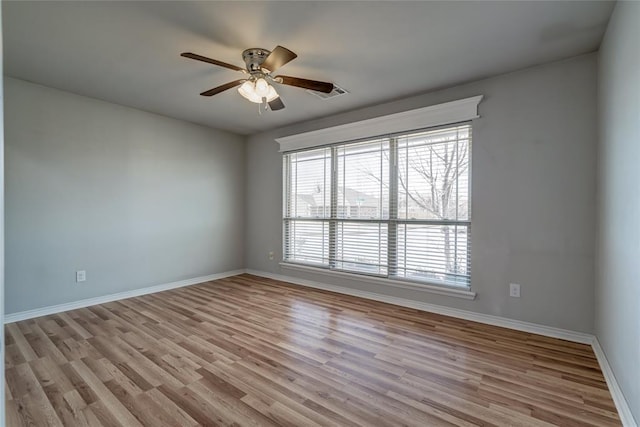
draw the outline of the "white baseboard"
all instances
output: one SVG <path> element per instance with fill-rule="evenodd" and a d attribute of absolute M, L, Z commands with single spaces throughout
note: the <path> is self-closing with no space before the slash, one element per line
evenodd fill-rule
<path fill-rule="evenodd" d="M 325 290 L 401 306 L 477 322 L 541 335 L 591 345 L 602 371 L 624 427 L 638 427 L 627 402 L 616 380 L 612 370 L 596 337 L 590 334 L 578 332 L 500 317 L 457 309 L 364 291 L 329 284 L 261 271 L 247 269 L 245 273 L 317 289 Z"/>
<path fill-rule="evenodd" d="M 627 402 L 617 382 L 612 370 L 598 341 L 593 335 L 511 319 L 463 310 L 364 291 L 271 273 L 249 269 L 231 271 L 128 291 L 15 313 L 5 315 L 4 320 L 5 324 L 28 319 L 133 297 L 144 295 L 220 279 L 245 273 L 308 287 L 340 293 L 424 311 L 506 328 L 592 345 L 593 349 L 601 368 L 624 427 L 638 427 Z"/>
<path fill-rule="evenodd" d="M 624 427 L 638 427 L 638 425 L 634 418 L 630 408 L 616 379 L 612 369 L 601 346 L 596 336 L 591 344 L 599 363 L 609 389 Z"/>
<path fill-rule="evenodd" d="M 590 345 L 595 337 L 591 334 L 583 333 L 501 317 L 484 314 L 427 303 L 371 292 L 358 290 L 314 281 L 249 269 L 246 269 L 246 273 L 300 285 L 364 298 L 429 312 L 477 322 L 541 335 Z"/>
<path fill-rule="evenodd" d="M 244 273 L 244 269 L 230 271 L 163 284 L 122 292 L 66 303 L 30 310 L 8 314 L 4 316 L 4 324 L 38 317 L 90 306 L 114 301 L 143 295 L 188 286 L 232 276 Z"/>

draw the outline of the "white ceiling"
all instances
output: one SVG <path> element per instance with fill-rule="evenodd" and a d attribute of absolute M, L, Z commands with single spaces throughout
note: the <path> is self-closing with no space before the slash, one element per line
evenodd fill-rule
<path fill-rule="evenodd" d="M 610 2 L 265 2 L 3 2 L 4 64 L 7 75 L 116 103 L 243 134 L 247 134 L 313 118 L 325 116 L 534 65 L 597 50 L 613 7 Z M 282 74 L 334 82 L 348 90 L 351 94 L 323 101 L 298 88 L 277 86 L 287 109 L 258 115 L 257 105 L 249 103 L 233 89 L 208 99 L 200 96 L 199 92 L 241 77 L 240 73 L 179 57 L 180 52 L 189 51 L 242 66 L 241 51 L 250 47 L 274 48 L 278 43 L 298 53 L 298 58 L 281 69 Z"/>

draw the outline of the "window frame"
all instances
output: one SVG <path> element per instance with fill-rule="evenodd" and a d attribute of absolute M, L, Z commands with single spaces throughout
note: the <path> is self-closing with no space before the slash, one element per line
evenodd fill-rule
<path fill-rule="evenodd" d="M 452 291 L 456 296 L 475 297 L 475 293 L 470 292 L 471 284 L 470 276 L 471 258 L 471 171 L 472 124 L 470 120 L 463 121 L 425 128 L 357 139 L 349 141 L 325 144 L 285 152 L 283 156 L 283 213 L 282 217 L 283 257 L 282 266 L 286 268 L 318 270 L 352 276 L 360 276 L 370 279 L 381 280 L 385 283 L 398 285 L 402 287 L 417 288 L 428 290 L 445 289 L 445 295 Z M 467 125 L 469 131 L 467 152 L 468 160 L 468 216 L 466 220 L 434 219 L 418 219 L 400 218 L 397 207 L 399 196 L 398 186 L 399 167 L 397 163 L 399 152 L 398 143 L 399 137 L 409 137 L 415 134 L 458 127 Z M 337 212 L 338 178 L 338 149 L 376 140 L 388 141 L 389 147 L 389 189 L 388 218 L 381 217 L 376 219 L 350 218 L 339 217 Z M 450 225 L 466 227 L 467 237 L 467 263 L 468 278 L 461 281 L 431 280 L 415 280 L 398 275 L 398 264 L 397 251 L 401 245 L 397 238 L 400 225 Z M 288 204 L 291 195 L 290 188 L 290 155 L 319 149 L 330 150 L 331 173 L 329 195 L 331 208 L 329 217 L 316 218 L 288 216 Z M 336 233 L 339 224 L 352 223 L 362 224 L 371 223 L 387 228 L 386 274 L 339 268 L 336 263 L 336 246 L 339 242 Z M 329 227 L 328 241 L 329 247 L 328 263 L 324 264 L 316 264 L 287 259 L 288 235 L 292 224 L 305 221 L 327 223 Z M 456 144 L 461 140 L 456 139 Z M 405 275 L 407 269 L 405 264 Z"/>

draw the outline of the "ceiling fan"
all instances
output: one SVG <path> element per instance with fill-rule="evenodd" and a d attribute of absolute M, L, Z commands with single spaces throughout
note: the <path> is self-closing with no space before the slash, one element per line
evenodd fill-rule
<path fill-rule="evenodd" d="M 182 57 L 197 60 L 247 74 L 245 78 L 239 79 L 214 88 L 201 93 L 202 96 L 212 96 L 240 85 L 238 92 L 249 101 L 260 104 L 268 104 L 272 111 L 283 109 L 285 106 L 272 84 L 277 83 L 326 93 L 330 93 L 333 89 L 334 85 L 330 83 L 283 75 L 274 76 L 270 74 L 297 57 L 295 53 L 281 46 L 277 46 L 273 51 L 260 48 L 251 48 L 243 51 L 242 56 L 247 69 L 189 52 L 180 53 Z"/>

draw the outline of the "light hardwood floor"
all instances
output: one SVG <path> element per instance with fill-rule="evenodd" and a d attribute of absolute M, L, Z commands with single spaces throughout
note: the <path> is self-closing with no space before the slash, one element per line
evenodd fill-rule
<path fill-rule="evenodd" d="M 587 346 L 337 294 L 303 288 L 248 274 L 207 283 L 6 325 L 6 405 L 8 426 L 140 426 L 246 425 L 433 426 L 448 425 L 463 426 L 621 425 L 593 351 Z"/>

